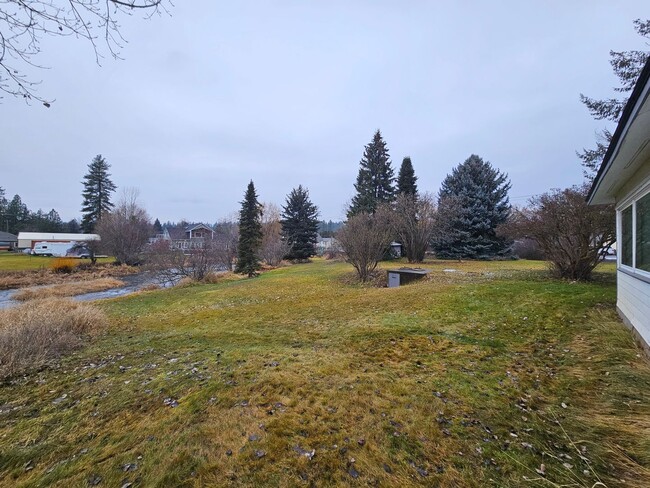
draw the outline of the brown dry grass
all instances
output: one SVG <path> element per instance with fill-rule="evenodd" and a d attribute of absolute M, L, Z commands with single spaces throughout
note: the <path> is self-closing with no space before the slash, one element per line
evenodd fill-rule
<path fill-rule="evenodd" d="M 94 333 L 106 325 L 106 317 L 100 310 L 88 304 L 58 299 L 41 300 L 14 308 L 0 311 L 0 378 L 15 376 L 25 370 L 39 366 L 51 359 L 56 358 L 79 346 L 84 336 Z"/>
<path fill-rule="evenodd" d="M 45 287 L 27 288 L 19 291 L 11 297 L 16 300 L 23 301 L 56 297 L 67 297 L 106 290 L 123 286 L 126 284 L 122 281 L 114 278 L 100 278 L 94 280 L 75 283 L 56 285 L 49 287 Z"/>
<path fill-rule="evenodd" d="M 101 278 L 125 276 L 139 272 L 137 268 L 128 266 L 98 265 L 93 267 L 82 264 L 75 267 L 72 273 L 68 274 L 60 274 L 46 269 L 4 272 L 0 272 L 0 290 L 15 289 L 33 286 L 49 285 L 69 282 L 74 281 L 86 281 Z"/>

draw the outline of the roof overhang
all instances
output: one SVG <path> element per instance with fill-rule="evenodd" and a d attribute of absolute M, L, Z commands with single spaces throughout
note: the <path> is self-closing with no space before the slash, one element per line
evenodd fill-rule
<path fill-rule="evenodd" d="M 587 198 L 589 204 L 607 204 L 616 202 L 616 195 L 622 187 L 639 169 L 644 162 L 650 160 L 650 60 L 648 60 L 625 107 L 604 159 Z"/>

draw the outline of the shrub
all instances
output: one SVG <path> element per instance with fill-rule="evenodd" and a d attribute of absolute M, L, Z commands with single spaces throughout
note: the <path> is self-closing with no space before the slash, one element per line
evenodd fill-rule
<path fill-rule="evenodd" d="M 48 361 L 59 357 L 80 346 L 84 338 L 102 329 L 106 324 L 106 318 L 100 310 L 89 304 L 57 299 L 48 299 L 35 301 L 10 309 L 0 311 L 0 379 L 14 376 L 32 368 L 41 366 Z"/>
<path fill-rule="evenodd" d="M 50 265 L 52 270 L 56 273 L 71 273 L 76 267 L 79 263 L 79 261 L 73 258 L 62 257 L 60 258 L 56 258 Z"/>

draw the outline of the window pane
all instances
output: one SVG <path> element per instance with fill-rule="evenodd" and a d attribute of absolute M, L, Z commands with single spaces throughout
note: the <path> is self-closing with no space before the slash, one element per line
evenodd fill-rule
<path fill-rule="evenodd" d="M 636 202 L 636 267 L 646 271 L 650 271 L 650 194 L 648 194 Z"/>
<path fill-rule="evenodd" d="M 620 243 L 621 263 L 632 267 L 632 251 L 633 253 L 632 244 L 632 207 L 630 206 L 622 211 L 622 236 L 621 234 L 622 242 Z"/>

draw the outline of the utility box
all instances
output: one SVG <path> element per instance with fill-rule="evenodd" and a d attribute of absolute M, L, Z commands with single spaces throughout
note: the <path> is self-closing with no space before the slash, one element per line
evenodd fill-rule
<path fill-rule="evenodd" d="M 397 287 L 421 279 L 427 275 L 431 271 L 427 269 L 419 268 L 401 267 L 403 268 L 387 270 L 388 280 L 388 288 Z"/>

